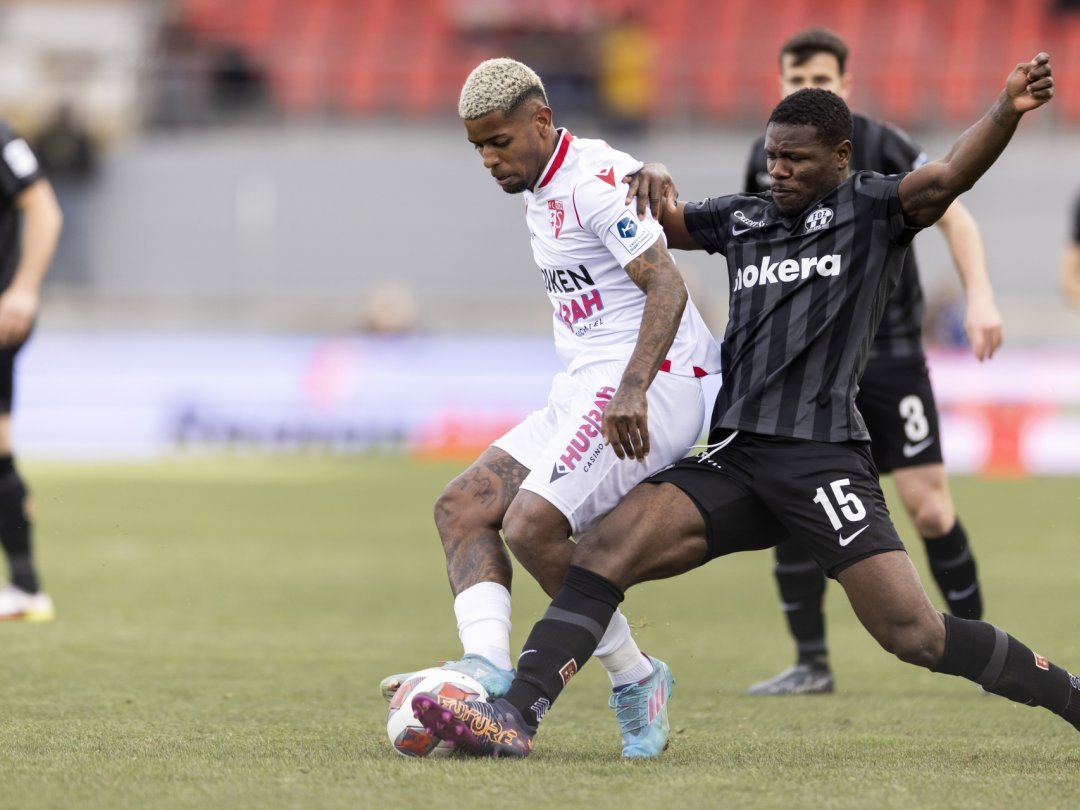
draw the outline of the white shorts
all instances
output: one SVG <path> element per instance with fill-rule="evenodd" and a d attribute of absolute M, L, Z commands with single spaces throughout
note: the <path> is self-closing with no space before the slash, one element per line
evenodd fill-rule
<path fill-rule="evenodd" d="M 492 443 L 531 470 L 520 487 L 546 499 L 568 518 L 573 533 L 582 532 L 613 508 L 634 486 L 650 474 L 684 457 L 701 433 L 705 406 L 700 380 L 660 371 L 647 392 L 650 451 L 645 460 L 619 459 L 603 439 L 601 428 L 603 411 L 618 385 L 626 362 L 613 362 L 591 365 L 571 375 L 563 372 L 554 377 L 547 405 Z"/>

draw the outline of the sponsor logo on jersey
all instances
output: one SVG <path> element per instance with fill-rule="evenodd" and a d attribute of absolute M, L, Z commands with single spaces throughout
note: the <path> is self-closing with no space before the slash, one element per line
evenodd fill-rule
<path fill-rule="evenodd" d="M 827 228 L 831 223 L 834 217 L 834 213 L 832 209 L 826 208 L 819 208 L 809 214 L 805 221 L 805 233 L 809 233 Z"/>
<path fill-rule="evenodd" d="M 842 260 L 841 254 L 830 254 L 822 257 L 806 257 L 785 259 L 774 263 L 770 262 L 771 256 L 765 255 L 760 266 L 752 264 L 737 270 L 733 291 L 756 286 L 789 282 L 808 278 L 814 273 L 824 277 L 840 275 Z"/>
<path fill-rule="evenodd" d="M 575 329 L 575 324 L 581 321 L 592 317 L 603 310 L 604 306 L 599 290 L 595 289 L 590 292 L 582 295 L 579 299 L 574 299 L 567 303 L 562 303 L 559 308 L 559 317 L 570 330 L 581 336 Z"/>
<path fill-rule="evenodd" d="M 581 264 L 574 268 L 540 268 L 544 277 L 546 290 L 549 294 L 570 293 L 583 290 L 587 287 L 594 287 L 595 283 L 585 265 Z"/>
<path fill-rule="evenodd" d="M 575 470 L 593 445 L 593 439 L 602 438 L 602 422 L 603 414 L 616 389 L 610 386 L 604 386 L 594 393 L 594 407 L 581 416 L 581 424 L 554 466 L 549 482 L 553 482 Z M 589 463 L 595 460 L 599 452 L 594 452 L 589 459 Z M 597 444 L 596 451 L 603 450 L 602 441 Z"/>
<path fill-rule="evenodd" d="M 565 215 L 564 208 L 562 202 L 558 200 L 549 200 L 548 205 L 550 221 L 554 237 L 558 238 L 564 223 Z"/>
<path fill-rule="evenodd" d="M 596 174 L 596 177 L 606 182 L 613 187 L 616 185 L 614 176 L 613 167 L 609 167 L 607 170 Z"/>
<path fill-rule="evenodd" d="M 615 223 L 609 228 L 609 232 L 618 238 L 623 249 L 632 255 L 637 255 L 646 245 L 651 243 L 655 237 L 655 231 L 643 226 L 633 211 L 626 209 Z"/>
<path fill-rule="evenodd" d="M 753 220 L 748 217 L 740 210 L 736 210 L 732 215 L 734 219 L 741 223 L 744 227 L 733 225 L 732 229 L 733 235 L 739 235 L 752 229 L 761 228 L 768 224 L 766 220 L 757 221 Z"/>

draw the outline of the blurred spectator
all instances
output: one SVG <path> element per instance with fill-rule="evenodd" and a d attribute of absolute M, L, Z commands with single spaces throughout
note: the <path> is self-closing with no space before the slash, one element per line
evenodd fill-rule
<path fill-rule="evenodd" d="M 583 24 L 562 28 L 549 23 L 523 33 L 512 50 L 515 56 L 531 66 L 541 75 L 551 104 L 571 119 L 572 126 L 584 126 L 587 122 L 583 118 L 592 119 L 597 109 L 597 77 L 594 38 L 595 30 L 589 25 Z"/>
<path fill-rule="evenodd" d="M 646 132 L 654 94 L 654 67 L 656 48 L 650 31 L 633 12 L 628 11 L 602 30 L 599 42 L 599 97 L 604 118 L 603 125 L 613 136 L 641 136 Z"/>
<path fill-rule="evenodd" d="M 367 301 L 364 314 L 363 331 L 370 334 L 387 335 L 402 335 L 414 333 L 417 327 L 417 305 L 412 289 L 405 284 L 390 282 L 373 289 Z"/>
<path fill-rule="evenodd" d="M 1069 240 L 1064 249 L 1061 266 L 1061 280 L 1063 292 L 1068 303 L 1080 309 L 1080 196 L 1078 196 L 1073 206 Z"/>
<path fill-rule="evenodd" d="M 171 128 L 206 123 L 209 110 L 209 61 L 207 53 L 192 30 L 180 15 L 166 20 L 159 31 L 155 52 L 155 69 L 152 82 L 148 119 L 150 125 Z"/>
<path fill-rule="evenodd" d="M 266 74 L 241 47 L 229 44 L 220 46 L 211 58 L 209 70 L 210 97 L 214 112 L 218 118 L 233 119 L 265 111 L 269 97 Z"/>
<path fill-rule="evenodd" d="M 89 252 L 86 219 L 91 184 L 96 175 L 98 162 L 96 146 L 90 133 L 69 102 L 60 103 L 37 137 L 34 146 L 45 175 L 49 178 L 65 218 L 65 227 L 53 259 L 50 280 L 73 285 L 85 286 L 91 281 L 92 273 L 88 260 Z"/>

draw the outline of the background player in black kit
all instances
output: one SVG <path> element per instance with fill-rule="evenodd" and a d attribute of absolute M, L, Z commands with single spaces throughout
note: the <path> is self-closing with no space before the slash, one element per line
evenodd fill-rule
<path fill-rule="evenodd" d="M 974 560 L 963 525 L 958 520 L 943 462 L 938 413 L 922 344 L 923 297 L 914 250 L 909 250 L 898 285 L 889 299 L 869 355 L 856 400 L 871 436 L 871 449 L 879 474 L 892 473 L 895 490 L 924 544 L 933 576 L 952 614 L 976 620 L 982 616 L 982 599 Z M 828 661 L 823 604 L 827 578 L 807 551 L 795 541 L 777 545 L 775 575 L 785 617 L 796 643 L 797 663 L 771 679 L 754 684 L 748 689 L 750 695 L 779 695 L 833 692 L 834 684 Z M 965 290 L 965 327 L 973 352 L 980 361 L 993 355 L 1002 340 L 1002 324 L 986 269 L 985 253 L 976 221 L 959 201 L 955 201 L 937 223 L 946 239 Z M 847 100 L 853 79 L 847 70 L 848 49 L 842 38 L 825 28 L 809 28 L 794 35 L 783 44 L 779 54 L 781 97 L 808 86 L 827 89 Z M 926 154 L 902 130 L 853 112 L 854 137 L 851 164 L 854 171 L 868 169 L 885 175 L 913 171 L 928 160 Z M 752 194 L 770 189 L 763 135 L 753 144 L 743 189 Z"/>
<path fill-rule="evenodd" d="M 48 621 L 54 617 L 53 601 L 41 588 L 33 560 L 31 542 L 31 518 L 26 487 L 14 464 L 11 436 L 11 417 L 15 355 L 28 338 L 38 312 L 41 286 L 56 247 L 62 224 L 62 216 L 51 186 L 41 173 L 37 159 L 25 141 L 0 120 L 0 457 L 0 539 L 11 571 L 11 582 L 0 590 L 0 620 L 23 619 L 30 621 Z"/>
<path fill-rule="evenodd" d="M 1023 114 L 1046 103 L 1054 93 L 1048 55 L 1039 53 L 1031 62 L 1016 65 L 992 109 L 962 135 L 944 158 L 904 175 L 885 176 L 867 171 L 850 174 L 852 120 L 841 97 L 820 89 L 801 90 L 780 102 L 770 117 L 765 137 L 772 191 L 759 195 L 736 194 L 665 210 L 664 225 L 671 246 L 725 254 L 731 291 L 723 355 L 724 378 L 713 415 L 709 451 L 674 464 L 641 483 L 578 544 L 562 588 L 523 646 L 516 678 L 504 697 L 491 703 L 416 695 L 411 706 L 431 732 L 476 755 L 527 756 L 535 730 L 570 678 L 586 662 L 627 587 L 642 581 L 676 575 L 734 551 L 765 548 L 792 537 L 808 547 L 818 565 L 841 583 L 859 619 L 881 645 L 905 662 L 976 681 L 986 690 L 1026 705 L 1046 707 L 1080 730 L 1080 680 L 989 623 L 939 613 L 931 603 L 889 517 L 869 448 L 869 434 L 854 402 L 859 378 L 888 297 L 898 281 L 907 249 L 918 230 L 935 223 L 957 196 L 971 188 L 1007 146 Z"/>
<path fill-rule="evenodd" d="M 1061 266 L 1061 282 L 1066 301 L 1075 307 L 1080 308 L 1080 194 L 1074 202 L 1071 212 L 1069 237 L 1064 249 Z"/>

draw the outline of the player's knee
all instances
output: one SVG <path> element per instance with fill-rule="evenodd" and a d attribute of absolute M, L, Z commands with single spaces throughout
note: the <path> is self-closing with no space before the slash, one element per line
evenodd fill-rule
<path fill-rule="evenodd" d="M 441 537 L 459 536 L 463 528 L 492 528 L 499 529 L 497 525 L 490 527 L 491 522 L 481 509 L 476 508 L 475 498 L 470 498 L 465 491 L 452 482 L 444 488 L 434 505 L 434 522 Z"/>
<path fill-rule="evenodd" d="M 540 512 L 521 507 L 519 500 L 515 500 L 508 509 L 503 521 L 503 534 L 507 545 L 518 557 L 544 555 L 546 550 L 565 544 L 567 540 L 565 528 L 557 524 Z"/>
<path fill-rule="evenodd" d="M 941 537 L 950 531 L 956 520 L 955 510 L 947 494 L 936 492 L 922 499 L 913 512 L 912 519 L 918 533 L 923 537 Z"/>
<path fill-rule="evenodd" d="M 575 546 L 569 539 L 566 526 L 560 521 L 556 521 L 544 513 L 518 507 L 516 500 L 508 510 L 503 522 L 503 536 L 507 546 L 519 562 L 550 596 L 554 596 L 560 589 Z"/>
<path fill-rule="evenodd" d="M 940 660 L 944 640 L 939 635 L 931 623 L 915 620 L 907 622 L 894 623 L 876 636 L 878 641 L 884 649 L 906 663 L 926 668 L 934 668 Z"/>

